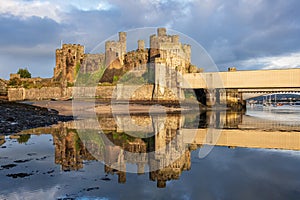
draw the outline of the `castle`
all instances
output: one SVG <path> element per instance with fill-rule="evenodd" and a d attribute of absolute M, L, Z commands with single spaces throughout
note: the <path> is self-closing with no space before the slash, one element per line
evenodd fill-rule
<path fill-rule="evenodd" d="M 53 80 L 61 83 L 65 86 L 74 84 L 76 81 L 76 76 L 80 73 L 86 74 L 95 72 L 100 69 L 104 70 L 103 76 L 98 82 L 113 82 L 114 77 L 120 77 L 129 71 L 133 71 L 140 72 L 140 74 L 151 71 L 154 76 L 151 84 L 155 85 L 153 94 L 153 98 L 158 99 L 163 99 L 167 96 L 173 96 L 174 99 L 182 98 L 182 93 L 177 84 L 180 82 L 178 73 L 184 74 L 190 72 L 195 72 L 195 67 L 191 65 L 191 46 L 180 42 L 178 35 L 167 35 L 166 28 L 158 28 L 156 34 L 150 36 L 150 48 L 145 48 L 145 40 L 138 40 L 137 49 L 129 52 L 127 52 L 127 34 L 124 32 L 119 32 L 119 41 L 106 41 L 105 46 L 105 52 L 97 54 L 85 54 L 83 45 L 73 44 L 64 44 L 61 49 L 56 49 L 56 65 L 54 72 Z"/>

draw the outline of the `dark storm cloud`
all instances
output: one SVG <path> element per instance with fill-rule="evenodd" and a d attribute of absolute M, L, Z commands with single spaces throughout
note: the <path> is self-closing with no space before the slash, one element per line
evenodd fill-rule
<path fill-rule="evenodd" d="M 53 62 L 48 62 L 62 41 L 66 43 L 79 43 L 85 45 L 87 53 L 101 42 L 120 31 L 144 27 L 167 27 L 181 32 L 193 38 L 205 48 L 219 67 L 224 70 L 226 66 L 234 64 L 243 69 L 257 69 L 265 67 L 272 68 L 272 63 L 262 58 L 266 57 L 283 56 L 291 57 L 300 53 L 300 20 L 300 14 L 297 10 L 300 6 L 300 1 L 294 0 L 287 1 L 281 0 L 255 0 L 251 1 L 237 0 L 228 1 L 220 0 L 209 1 L 205 0 L 187 0 L 183 1 L 175 0 L 136 1 L 132 0 L 124 1 L 119 0 L 105 1 L 80 1 L 64 2 L 56 0 L 49 2 L 25 1 L 17 0 L 9 1 L 5 0 L 6 4 L 11 3 L 11 7 L 0 6 L 0 50 L 2 61 L 16 67 L 22 65 L 18 60 L 8 60 L 3 57 L 19 57 L 28 55 L 28 63 L 34 66 L 34 60 L 29 61 L 32 57 L 45 55 L 45 67 L 33 74 L 44 76 L 51 71 L 48 77 L 52 75 Z M 286 67 L 297 66 L 286 58 L 286 63 L 275 67 Z M 1 77 L 9 75 L 7 73 L 3 75 L 3 64 L 0 69 Z M 253 59 L 258 59 L 263 62 L 253 64 Z M 20 9 L 20 5 L 27 7 L 24 10 Z M 49 7 L 49 13 L 45 13 L 46 7 Z M 17 9 L 12 9 L 14 5 Z"/>
<path fill-rule="evenodd" d="M 25 19 L 21 19 L 16 17 L 0 16 L 0 33 L 1 31 L 0 44 L 2 46 L 10 46 L 31 47 L 40 44 L 51 44 L 59 40 L 60 26 L 59 24 L 52 20 L 47 18 L 32 17 Z"/>
<path fill-rule="evenodd" d="M 299 37 L 300 29 L 300 22 L 296 19 L 299 19 L 300 15 L 297 9 L 300 5 L 300 1 L 284 1 L 280 0 L 270 1 L 222 1 L 195 1 L 190 9 L 193 14 L 187 22 L 179 29 L 187 32 L 207 49 L 214 59 L 219 64 L 257 57 L 285 54 L 291 52 L 296 52 L 300 50 L 300 41 Z"/>
<path fill-rule="evenodd" d="M 1 35 L 0 40 L 0 57 L 1 61 L 0 66 L 0 72 L 1 76 L 7 79 L 10 73 L 16 73 L 19 68 L 27 67 L 33 76 L 51 77 L 53 72 L 55 48 L 58 48 L 60 44 L 61 25 L 52 20 L 47 18 L 31 17 L 26 19 L 22 19 L 15 17 L 0 16 L 0 31 Z"/>

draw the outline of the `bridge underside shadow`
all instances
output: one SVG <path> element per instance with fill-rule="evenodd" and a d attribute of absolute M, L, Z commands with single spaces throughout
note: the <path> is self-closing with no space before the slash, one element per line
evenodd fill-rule
<path fill-rule="evenodd" d="M 206 94 L 204 89 L 193 89 L 193 91 L 196 97 L 197 101 L 203 105 L 207 106 L 205 105 L 207 105 L 206 102 Z"/>
<path fill-rule="evenodd" d="M 245 109 L 245 105 L 246 105 L 245 101 L 243 99 L 242 93 L 238 92 L 238 90 L 236 89 L 213 89 L 195 88 L 193 89 L 184 89 L 187 91 L 193 91 L 196 97 L 197 101 L 208 108 L 217 107 L 229 108 L 235 110 L 241 110 Z"/>

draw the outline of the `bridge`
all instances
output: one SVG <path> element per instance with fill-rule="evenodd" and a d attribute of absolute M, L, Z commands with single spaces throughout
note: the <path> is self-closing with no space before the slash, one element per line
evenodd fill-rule
<path fill-rule="evenodd" d="M 184 143 L 190 144 L 211 145 L 233 147 L 253 148 L 274 149 L 297 150 L 300 150 L 300 137 L 299 132 L 269 132 L 261 130 L 246 130 L 242 131 L 237 129 L 226 129 L 221 132 L 214 131 L 210 131 L 210 132 L 205 129 L 183 129 L 182 131 L 185 136 L 184 139 Z"/>
<path fill-rule="evenodd" d="M 269 70 L 238 71 L 221 72 L 203 73 L 197 73 L 185 74 L 184 77 L 185 82 L 183 84 L 182 88 L 196 88 L 194 89 L 203 88 L 215 88 L 236 89 L 240 89 L 245 91 L 252 92 L 251 90 L 266 91 L 270 89 L 276 90 L 287 89 L 291 91 L 295 90 L 300 91 L 300 67 L 295 69 Z"/>
<path fill-rule="evenodd" d="M 186 89 L 202 89 L 206 95 L 206 104 L 211 106 L 216 104 L 216 102 L 222 103 L 228 101 L 230 96 L 236 99 L 236 101 L 245 99 L 267 93 L 300 93 L 300 68 L 296 68 L 294 69 L 266 70 L 240 71 L 233 70 L 226 72 L 218 72 L 198 73 L 184 74 L 183 77 L 184 80 L 181 85 L 181 88 Z M 233 95 L 225 94 L 229 92 L 233 93 Z M 247 96 L 244 94 L 250 94 L 248 93 L 252 94 Z"/>

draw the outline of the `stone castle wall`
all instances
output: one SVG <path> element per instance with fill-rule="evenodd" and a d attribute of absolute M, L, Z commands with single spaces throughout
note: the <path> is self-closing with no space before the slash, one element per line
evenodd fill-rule
<path fill-rule="evenodd" d="M 7 81 L 6 81 L 2 79 L 0 79 L 0 96 L 6 96 L 7 94 Z"/>
<path fill-rule="evenodd" d="M 120 85 L 115 86 L 108 86 L 88 87 L 67 87 L 69 88 L 55 87 L 31 88 L 32 89 L 18 88 L 8 88 L 8 100 L 11 101 L 36 100 L 59 99 L 71 98 L 72 97 L 78 98 L 83 97 L 87 98 L 112 99 L 122 100 L 141 101 L 149 101 L 153 100 L 153 93 L 154 85 L 150 84 L 140 86 Z M 171 91 L 167 91 L 162 97 L 163 100 L 167 100 L 171 101 L 173 100 L 177 100 L 175 94 Z"/>
<path fill-rule="evenodd" d="M 10 101 L 14 101 L 33 100 L 37 100 L 61 98 L 62 96 L 62 88 L 58 87 L 44 87 L 42 88 L 33 88 L 29 89 L 21 88 L 9 88 L 8 91 L 8 100 Z"/>
<path fill-rule="evenodd" d="M 113 98 L 117 99 L 118 100 L 143 100 L 147 101 L 152 100 L 152 96 L 154 85 L 143 85 L 139 86 L 133 85 L 126 85 L 118 84 L 114 92 L 114 94 Z"/>
<path fill-rule="evenodd" d="M 85 54 L 84 56 L 83 63 L 81 65 L 80 72 L 84 74 L 88 73 L 92 73 L 96 71 L 101 68 L 105 67 L 105 54 Z"/>

